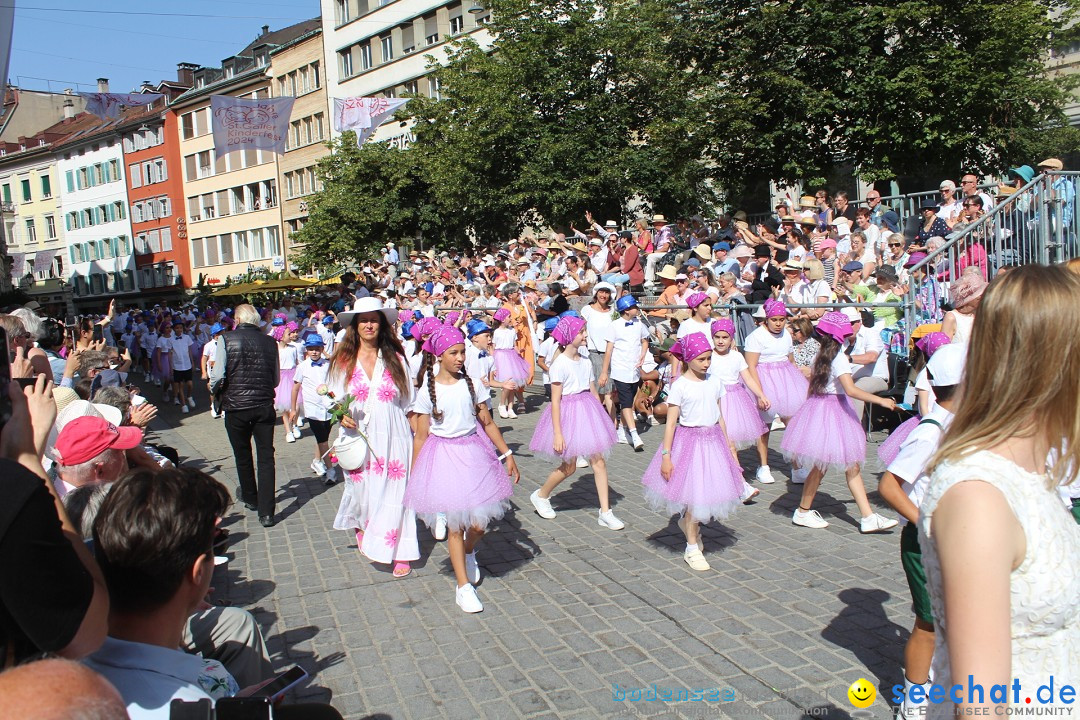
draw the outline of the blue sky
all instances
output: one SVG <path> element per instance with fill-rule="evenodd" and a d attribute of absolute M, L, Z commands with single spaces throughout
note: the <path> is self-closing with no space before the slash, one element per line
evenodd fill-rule
<path fill-rule="evenodd" d="M 15 0 L 16 10 L 9 76 L 11 82 L 26 88 L 59 91 L 80 82 L 79 91 L 94 91 L 96 77 L 109 77 L 111 91 L 126 92 L 137 87 L 144 81 L 176 80 L 176 64 L 183 61 L 218 67 L 222 59 L 235 53 L 260 34 L 262 24 L 270 25 L 272 31 L 320 14 L 319 0 L 190 0 L 181 3 L 158 0 Z M 203 17 L 144 16 L 136 13 L 184 13 Z M 0 0 L 5 5 L 14 0 Z"/>

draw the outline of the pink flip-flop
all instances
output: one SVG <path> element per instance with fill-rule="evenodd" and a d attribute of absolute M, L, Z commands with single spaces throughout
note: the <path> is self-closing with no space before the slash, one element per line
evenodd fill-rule
<path fill-rule="evenodd" d="M 398 562 L 394 564 L 392 573 L 394 577 L 399 578 L 405 577 L 411 573 L 411 564 L 408 562 Z"/>
<path fill-rule="evenodd" d="M 364 531 L 360 529 L 357 529 L 355 535 L 356 535 L 357 545 L 358 551 L 361 548 L 364 536 Z"/>

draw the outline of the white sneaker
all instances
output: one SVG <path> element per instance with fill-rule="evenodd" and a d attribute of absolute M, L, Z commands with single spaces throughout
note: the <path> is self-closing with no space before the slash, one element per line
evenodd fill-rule
<path fill-rule="evenodd" d="M 598 516 L 598 525 L 613 530 L 620 530 L 625 527 L 625 523 L 618 519 L 611 510 L 604 512 L 600 512 Z"/>
<path fill-rule="evenodd" d="M 905 690 L 904 699 L 898 709 L 896 720 L 923 720 L 927 712 L 927 707 L 925 698 L 920 704 L 910 700 L 910 693 L 911 689 L 917 686 L 922 688 L 928 692 L 932 685 L 930 681 L 919 686 L 905 679 Z"/>
<path fill-rule="evenodd" d="M 327 474 L 327 469 L 323 461 L 319 459 L 314 459 L 311 464 L 310 467 L 313 473 L 318 476 L 322 476 Z"/>
<path fill-rule="evenodd" d="M 798 485 L 805 484 L 811 470 L 810 468 L 792 468 L 791 482 Z"/>
<path fill-rule="evenodd" d="M 630 444 L 629 433 L 620 425 L 616 427 L 617 444 Z"/>
<path fill-rule="evenodd" d="M 755 476 L 756 481 L 763 484 L 771 484 L 775 483 L 775 479 L 772 475 L 769 466 L 763 465 L 757 469 Z"/>
<path fill-rule="evenodd" d="M 193 398 L 189 397 L 187 401 L 188 406 L 192 409 L 196 409 L 196 402 Z"/>
<path fill-rule="evenodd" d="M 286 435 L 286 442 L 289 443 L 293 443 L 297 442 L 295 437 L 291 432 L 287 432 Z"/>
<path fill-rule="evenodd" d="M 647 423 L 651 426 L 655 426 L 659 424 L 658 420 L 653 414 L 649 414 L 647 418 Z"/>
<path fill-rule="evenodd" d="M 690 567 L 696 571 L 706 571 L 712 568 L 704 557 L 700 549 L 695 550 L 688 550 L 684 551 L 684 560 Z"/>
<path fill-rule="evenodd" d="M 744 486 L 741 501 L 745 504 L 747 504 L 760 494 L 760 491 L 744 481 Z"/>
<path fill-rule="evenodd" d="M 576 460 L 576 467 L 580 469 L 587 468 L 591 465 L 590 464 L 587 458 L 579 456 Z"/>
<path fill-rule="evenodd" d="M 898 524 L 897 520 L 887 518 L 876 513 L 860 519 L 860 532 L 866 534 L 880 532 L 887 530 L 894 527 Z"/>
<path fill-rule="evenodd" d="M 302 437 L 302 432 L 300 428 L 294 426 L 292 433 L 293 437 L 298 440 Z"/>
<path fill-rule="evenodd" d="M 187 405 L 186 404 L 181 406 L 181 411 L 184 415 L 189 413 L 189 409 Z"/>
<path fill-rule="evenodd" d="M 465 570 L 470 583 L 474 585 L 479 582 L 481 576 L 479 567 L 477 562 L 475 550 L 473 553 L 465 554 Z"/>
<path fill-rule="evenodd" d="M 553 519 L 558 515 L 553 509 L 549 498 L 542 498 L 538 495 L 540 489 L 536 489 L 529 497 L 531 502 L 539 516 L 545 519 Z"/>
<path fill-rule="evenodd" d="M 804 527 L 816 529 L 821 529 L 828 526 L 828 522 L 824 520 L 816 510 L 802 511 L 797 508 L 792 517 L 793 524 L 799 525 Z"/>
<path fill-rule="evenodd" d="M 211 418 L 216 418 L 218 417 L 218 413 L 214 410 L 212 406 L 211 406 L 210 410 L 210 414 Z"/>
<path fill-rule="evenodd" d="M 178 406 L 181 405 L 179 398 L 174 398 L 173 400 L 173 404 Z M 167 402 L 167 397 L 166 400 Z"/>
<path fill-rule="evenodd" d="M 435 527 L 433 531 L 433 535 L 436 540 L 445 540 L 447 536 L 447 521 L 445 513 L 438 513 L 437 515 Z"/>
<path fill-rule="evenodd" d="M 637 452 L 644 452 L 644 445 L 641 439 L 636 431 L 631 431 L 630 435 L 631 443 L 636 453 Z"/>
<path fill-rule="evenodd" d="M 466 613 L 478 613 L 483 611 L 483 605 L 476 594 L 475 589 L 472 584 L 467 584 L 457 588 L 456 595 L 456 601 L 458 606 Z"/>
<path fill-rule="evenodd" d="M 784 429 L 786 426 L 784 422 L 777 416 L 771 423 L 770 430 L 777 430 Z"/>
<path fill-rule="evenodd" d="M 512 406 L 508 405 L 506 408 L 506 417 L 512 419 L 516 418 L 518 417 Z"/>
<path fill-rule="evenodd" d="M 498 411 L 500 417 L 503 418 L 508 418 L 506 406 L 502 405 L 500 405 Z"/>
<path fill-rule="evenodd" d="M 295 427 L 301 429 L 305 427 L 306 423 L 306 418 L 301 417 L 296 420 Z"/>

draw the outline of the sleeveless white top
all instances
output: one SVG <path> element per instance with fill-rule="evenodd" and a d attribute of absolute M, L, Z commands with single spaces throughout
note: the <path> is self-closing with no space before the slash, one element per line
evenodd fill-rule
<path fill-rule="evenodd" d="M 1062 504 L 1057 492 L 1047 488 L 1046 477 L 1028 472 L 1009 460 L 988 451 L 978 451 L 954 462 L 943 463 L 935 470 L 920 508 L 919 536 L 936 629 L 933 665 L 935 683 L 947 687 L 955 683 L 967 684 L 967 679 L 952 678 L 947 645 L 942 575 L 936 544 L 930 531 L 933 512 L 944 493 L 959 482 L 978 480 L 991 484 L 1002 493 L 1026 536 L 1026 554 L 1020 566 L 1011 573 L 1011 677 L 1021 681 L 1021 705 L 1054 675 L 1055 700 L 1061 700 L 1056 690 L 1065 684 L 1080 684 L 1080 527 Z M 928 718 L 954 718 L 952 703 L 929 704 Z M 1071 707 L 1047 704 L 1039 707 Z"/>
<path fill-rule="evenodd" d="M 969 342 L 971 335 L 974 319 L 974 315 L 970 314 L 963 314 L 953 310 L 949 312 L 954 316 L 956 324 L 956 328 L 951 341 L 954 344 L 965 344 Z"/>

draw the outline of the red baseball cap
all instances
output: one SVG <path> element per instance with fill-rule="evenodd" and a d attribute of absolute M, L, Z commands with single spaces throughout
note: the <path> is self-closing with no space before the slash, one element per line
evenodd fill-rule
<path fill-rule="evenodd" d="M 100 417 L 90 416 L 83 416 L 70 421 L 59 434 L 54 447 L 57 459 L 62 465 L 69 466 L 77 465 L 91 460 L 110 448 L 125 450 L 134 448 L 141 444 L 143 436 L 142 429 L 130 426 L 117 426 Z"/>

